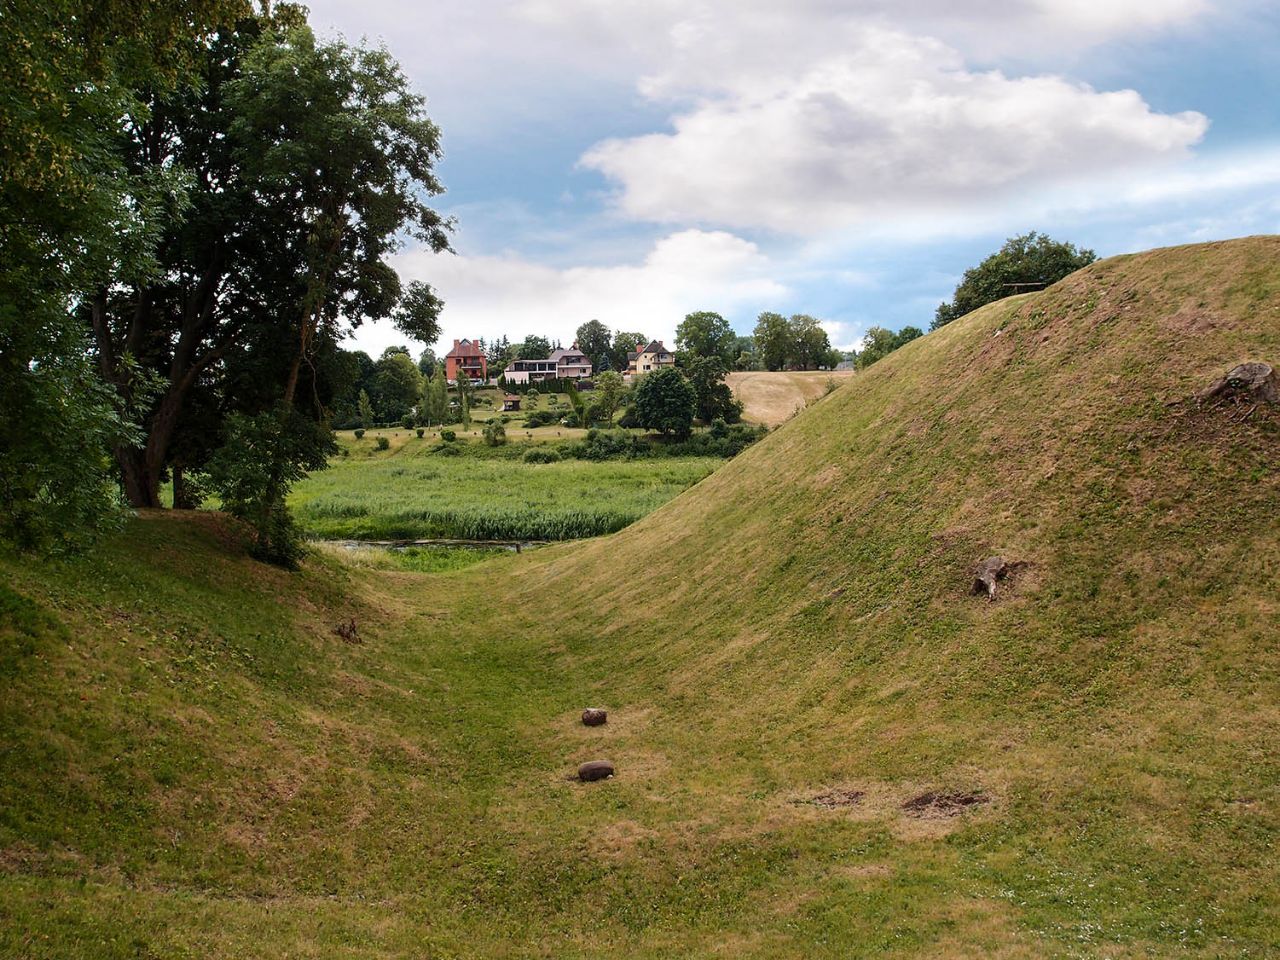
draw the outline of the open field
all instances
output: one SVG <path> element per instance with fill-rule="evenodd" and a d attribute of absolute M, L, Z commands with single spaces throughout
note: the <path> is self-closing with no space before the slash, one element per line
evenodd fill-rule
<path fill-rule="evenodd" d="M 1105 260 L 1042 292 L 995 303 L 899 349 L 641 521 L 616 534 L 427 574 L 364 567 L 317 550 L 297 575 L 248 561 L 237 527 L 214 514 L 144 515 L 88 558 L 41 561 L 0 553 L 0 955 L 35 959 L 472 957 L 1024 960 L 1280 957 L 1280 511 L 1280 406 L 1245 398 L 1197 405 L 1195 394 L 1242 360 L 1280 361 L 1280 238 L 1258 238 Z M 974 565 L 994 553 L 1021 563 L 992 601 L 971 594 Z M 592 785 L 570 779 L 581 761 L 611 759 L 618 776 Z M 408 448 L 362 469 L 428 466 Z M 581 726 L 584 706 L 608 707 L 606 727 Z M 333 625 L 355 618 L 360 643 L 339 639 Z"/>
<path fill-rule="evenodd" d="M 828 381 L 843 383 L 856 374 L 852 372 L 807 371 L 746 371 L 729 373 L 727 380 L 734 394 L 744 405 L 744 420 L 772 427 L 779 425 L 810 401 L 818 398 L 828 391 Z"/>
<path fill-rule="evenodd" d="M 401 430 L 387 452 L 376 452 L 372 432 L 359 441 L 344 437 L 352 456 L 334 459 L 329 469 L 312 475 L 296 487 L 291 502 L 308 536 L 325 539 L 403 539 L 454 538 L 488 540 L 561 540 L 595 536 L 617 531 L 657 508 L 725 463 L 720 459 L 687 457 L 603 462 L 572 460 L 542 464 L 522 463 L 520 456 L 526 444 L 513 444 L 491 451 L 473 442 L 465 445 L 463 456 L 442 456 L 439 442 Z"/>

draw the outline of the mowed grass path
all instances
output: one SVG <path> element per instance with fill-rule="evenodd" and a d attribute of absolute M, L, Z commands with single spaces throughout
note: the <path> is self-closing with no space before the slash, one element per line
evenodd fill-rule
<path fill-rule="evenodd" d="M 523 445 L 513 445 L 492 457 L 473 447 L 464 456 L 441 456 L 436 442 L 414 438 L 379 457 L 362 457 L 358 447 L 350 459 L 336 459 L 329 469 L 313 475 L 297 486 L 291 502 L 308 536 L 324 539 L 404 539 L 455 538 L 485 540 L 570 540 L 615 532 L 645 516 L 712 472 L 724 462 L 713 458 L 675 458 L 606 462 L 570 460 L 547 464 L 526 464 L 517 457 Z"/>

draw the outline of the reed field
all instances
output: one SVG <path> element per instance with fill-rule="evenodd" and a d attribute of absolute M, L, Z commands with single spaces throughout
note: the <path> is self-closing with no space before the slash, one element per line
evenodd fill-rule
<path fill-rule="evenodd" d="M 479 540 L 571 540 L 616 532 L 656 509 L 724 463 L 716 458 L 678 457 L 602 462 L 571 460 L 545 464 L 523 463 L 516 454 L 525 446 L 516 444 L 490 455 L 473 444 L 461 444 L 464 456 L 442 456 L 437 441 L 408 437 L 379 457 L 358 449 L 297 485 L 290 502 L 300 523 L 312 538 L 380 540 L 451 538 Z"/>

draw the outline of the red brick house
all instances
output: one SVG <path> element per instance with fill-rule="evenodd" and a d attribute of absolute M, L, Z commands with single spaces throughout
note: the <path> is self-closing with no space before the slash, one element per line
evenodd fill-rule
<path fill-rule="evenodd" d="M 484 354 L 475 343 L 467 339 L 458 340 L 454 339 L 453 348 L 445 357 L 445 365 L 446 379 L 452 382 L 457 382 L 459 370 L 463 370 L 469 379 L 487 382 L 487 361 Z"/>

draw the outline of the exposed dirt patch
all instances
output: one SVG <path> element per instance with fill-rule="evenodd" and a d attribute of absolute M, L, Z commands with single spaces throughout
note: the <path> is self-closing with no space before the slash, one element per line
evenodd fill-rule
<path fill-rule="evenodd" d="M 920 817 L 950 817 L 958 815 L 971 807 L 988 803 L 990 798 L 980 792 L 934 792 L 930 791 L 909 799 L 902 804 L 902 809 L 912 815 Z"/>
<path fill-rule="evenodd" d="M 1223 325 L 1223 319 L 1216 315 L 1200 307 L 1189 305 L 1185 305 L 1176 312 L 1161 319 L 1161 324 L 1179 334 L 1188 335 L 1195 335 L 1207 333 Z"/>
<path fill-rule="evenodd" d="M 854 789 L 834 789 L 816 795 L 806 800 L 798 801 L 827 809 L 834 809 L 855 806 L 860 803 L 865 795 L 865 791 Z"/>

